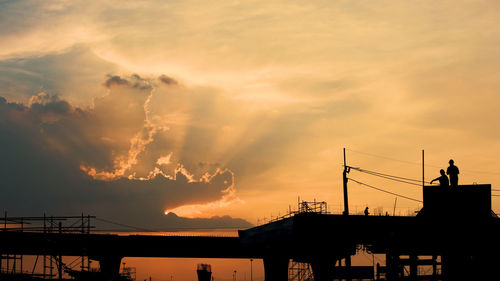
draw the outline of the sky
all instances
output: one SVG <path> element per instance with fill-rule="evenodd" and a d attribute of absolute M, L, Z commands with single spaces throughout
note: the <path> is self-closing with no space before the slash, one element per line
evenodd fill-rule
<path fill-rule="evenodd" d="M 500 4 L 496 1 L 295 1 L 218 1 L 112 1 L 0 1 L 0 176 L 2 180 L 1 207 L 11 215 L 74 214 L 84 213 L 149 229 L 166 229 L 189 227 L 250 227 L 285 213 L 300 200 L 328 201 L 330 211 L 342 211 L 342 148 L 346 148 L 348 165 L 413 179 L 422 179 L 422 150 L 425 150 L 425 179 L 432 180 L 453 158 L 460 171 L 460 184 L 489 183 L 495 188 L 500 185 L 499 109 L 500 97 Z M 349 190 L 350 212 L 359 213 L 366 207 L 393 210 L 396 198 L 350 181 Z M 421 201 L 421 188 L 375 178 L 352 171 L 350 178 Z M 397 199 L 397 214 L 413 213 L 422 203 L 401 198 Z M 493 209 L 500 211 L 500 200 L 493 196 Z"/>

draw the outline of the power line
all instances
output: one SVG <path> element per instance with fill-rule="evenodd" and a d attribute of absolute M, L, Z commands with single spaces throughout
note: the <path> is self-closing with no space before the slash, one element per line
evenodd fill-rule
<path fill-rule="evenodd" d="M 143 232 L 170 232 L 196 230 L 216 230 L 220 229 L 227 230 L 234 230 L 240 228 L 237 226 L 222 226 L 200 227 L 176 227 L 157 230 L 148 229 L 140 227 L 125 224 L 109 220 L 95 217 L 96 220 L 115 225 L 127 228 L 127 229 L 96 229 L 93 231 L 104 232 L 122 232 L 128 229 L 132 229 Z"/>
<path fill-rule="evenodd" d="M 137 230 L 144 232 L 157 232 L 154 230 L 152 230 L 139 227 L 129 225 L 116 222 L 115 222 L 108 220 L 100 218 L 95 218 L 96 220 L 104 222 L 115 225 L 129 228 Z"/>
<path fill-rule="evenodd" d="M 393 195 L 410 200 L 422 203 L 423 201 L 413 198 L 402 195 L 392 192 L 382 189 L 378 188 L 374 186 L 363 183 L 359 181 L 355 180 L 351 178 L 347 178 L 350 180 L 355 182 L 359 184 L 376 190 Z"/>
<path fill-rule="evenodd" d="M 397 159 L 383 156 L 375 154 L 358 151 L 346 148 L 346 150 L 348 150 L 352 152 L 369 156 L 379 158 L 388 160 L 398 162 L 415 165 L 421 165 L 421 163 L 408 161 L 402 160 Z M 431 165 L 424 165 L 426 166 L 439 168 L 439 167 Z"/>
<path fill-rule="evenodd" d="M 399 182 L 417 186 L 421 187 L 422 181 L 420 180 L 412 179 L 386 174 L 381 173 L 373 171 L 371 171 L 359 168 L 351 167 L 351 169 L 364 173 L 375 176 Z"/>
<path fill-rule="evenodd" d="M 388 157 L 370 153 L 364 152 L 359 151 L 346 148 L 346 150 L 356 153 L 373 157 L 398 162 L 414 165 L 421 165 L 421 163 L 403 160 Z M 500 175 L 500 173 L 496 172 L 485 171 L 467 170 L 462 170 L 462 172 L 474 173 L 483 174 L 496 175 Z M 443 167 L 441 166 L 425 164 L 425 167 L 432 167 L 440 169 Z"/>
<path fill-rule="evenodd" d="M 408 178 L 397 176 L 386 174 L 374 171 L 372 171 L 364 169 L 357 167 L 351 167 L 351 169 L 357 170 L 361 172 L 377 174 L 378 175 L 382 175 L 396 178 L 404 180 L 419 182 L 421 182 L 421 180 Z"/>

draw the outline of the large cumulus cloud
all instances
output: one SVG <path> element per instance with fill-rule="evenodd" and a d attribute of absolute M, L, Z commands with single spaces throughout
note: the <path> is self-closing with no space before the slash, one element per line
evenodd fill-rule
<path fill-rule="evenodd" d="M 152 93 L 151 86 L 156 80 L 144 79 L 137 75 L 126 78 L 110 75 L 105 83 L 109 90 L 105 96 L 95 99 L 93 107 L 86 108 L 76 107 L 58 96 L 42 93 L 32 97 L 28 104 L 10 102 L 0 97 L 0 175 L 2 179 L 2 194 L 0 204 L 5 210 L 17 215 L 66 214 L 85 212 L 112 219 L 152 228 L 170 228 L 188 223 L 191 226 L 210 227 L 210 219 L 201 222 L 181 220 L 169 221 L 172 225 L 168 225 L 164 215 L 165 210 L 188 204 L 202 204 L 222 201 L 226 203 L 236 199 L 233 173 L 229 170 L 217 167 L 199 176 L 192 173 L 180 163 L 174 161 L 168 147 L 153 153 L 147 147 L 155 142 L 155 138 L 169 133 L 169 128 L 151 116 L 148 108 Z M 223 226 L 249 226 L 245 221 L 225 218 Z M 148 171 L 140 167 L 147 160 L 155 160 Z M 144 159 L 140 158 L 147 150 L 150 158 Z M 213 218 L 217 225 L 221 226 L 221 219 Z"/>

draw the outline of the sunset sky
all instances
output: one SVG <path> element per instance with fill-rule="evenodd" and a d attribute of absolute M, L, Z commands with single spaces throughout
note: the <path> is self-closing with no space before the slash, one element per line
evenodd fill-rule
<path fill-rule="evenodd" d="M 500 189 L 500 109 L 500 4 L 496 1 L 294 1 L 193 1 L 77 1 L 0 1 L 0 172 L 2 191 L 0 206 L 13 215 L 68 215 L 82 212 L 125 223 L 156 229 L 186 226 L 163 214 L 170 211 L 183 218 L 205 218 L 200 226 L 224 226 L 257 224 L 296 206 L 298 199 L 327 201 L 332 211 L 339 211 L 342 203 L 342 148 L 346 147 L 348 165 L 414 179 L 422 179 L 421 150 L 425 150 L 426 180 L 435 179 L 452 158 L 460 169 L 460 183 L 490 183 Z M 365 206 L 393 209 L 395 197 L 350 182 L 349 189 L 351 212 L 361 212 Z M 421 200 L 421 188 L 375 178 L 352 171 L 351 178 L 394 192 Z M 397 203 L 399 214 L 418 209 L 420 203 L 400 198 Z M 492 197 L 494 210 L 500 211 L 500 197 Z"/>

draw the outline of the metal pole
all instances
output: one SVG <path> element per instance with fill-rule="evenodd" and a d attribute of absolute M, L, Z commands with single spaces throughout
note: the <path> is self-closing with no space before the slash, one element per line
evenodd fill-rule
<path fill-rule="evenodd" d="M 250 281 L 253 281 L 253 264 L 252 266 L 253 259 L 250 259 L 251 268 L 251 272 Z"/>
<path fill-rule="evenodd" d="M 62 256 L 60 253 L 58 256 L 58 265 L 57 263 L 58 269 L 58 274 L 60 281 L 62 278 Z M 63 222 L 59 221 L 58 226 L 59 235 L 63 234 L 62 233 L 62 223 Z"/>
<path fill-rule="evenodd" d="M 46 278 L 46 255 L 43 255 L 43 278 Z M 44 212 L 43 223 L 43 232 L 45 235 L 46 231 L 46 216 Z"/>
<path fill-rule="evenodd" d="M 350 169 L 349 169 L 346 164 L 346 158 L 345 147 L 343 150 L 344 161 L 343 180 L 343 186 L 344 204 L 344 210 L 343 214 L 345 215 L 349 215 L 348 198 L 347 183 L 348 181 L 347 176 L 347 172 L 348 174 Z"/>
<path fill-rule="evenodd" d="M 84 234 L 85 232 L 85 228 L 84 215 L 82 211 L 81 216 L 81 233 Z M 80 268 L 82 272 L 84 271 L 85 267 L 85 257 L 83 254 L 81 257 L 81 263 Z"/>
<path fill-rule="evenodd" d="M 424 158 L 424 150 L 422 150 L 422 185 L 424 188 L 425 184 L 425 173 Z"/>
<path fill-rule="evenodd" d="M 343 148 L 344 163 L 343 180 L 344 201 L 344 215 L 349 216 L 347 185 L 348 180 L 347 177 L 347 173 L 349 173 L 350 169 L 347 165 L 346 162 L 346 157 L 345 148 Z M 345 257 L 345 261 L 347 272 L 346 281 L 351 281 L 351 257 L 348 253 Z"/>
<path fill-rule="evenodd" d="M 49 262 L 50 266 L 49 270 L 50 274 L 50 279 L 53 279 L 53 257 L 51 254 L 49 257 Z M 52 215 L 50 218 L 49 234 L 53 232 L 54 220 Z"/>

